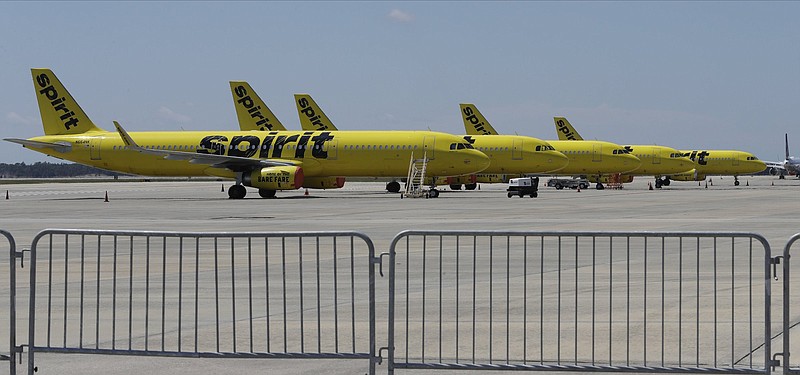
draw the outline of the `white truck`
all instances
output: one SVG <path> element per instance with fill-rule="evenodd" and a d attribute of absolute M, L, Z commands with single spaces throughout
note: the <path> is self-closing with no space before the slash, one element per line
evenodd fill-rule
<path fill-rule="evenodd" d="M 508 185 L 507 192 L 507 196 L 510 198 L 517 195 L 521 198 L 528 194 L 532 198 L 538 197 L 538 191 L 539 177 L 525 177 L 523 178 L 514 178 L 509 180 Z"/>

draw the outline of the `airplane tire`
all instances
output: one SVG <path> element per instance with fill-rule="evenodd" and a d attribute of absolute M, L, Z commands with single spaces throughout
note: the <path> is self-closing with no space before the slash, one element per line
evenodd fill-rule
<path fill-rule="evenodd" d="M 734 183 L 735 186 L 739 186 L 740 184 L 740 183 L 737 179 Z"/>
<path fill-rule="evenodd" d="M 240 185 L 232 185 L 229 189 L 228 191 L 229 199 L 243 199 L 246 195 L 246 189 L 244 186 Z"/>
<path fill-rule="evenodd" d="M 461 190 L 461 184 L 450 184 L 449 186 L 451 189 L 452 190 Z"/>
<path fill-rule="evenodd" d="M 603 190 L 605 188 L 603 184 L 601 183 L 597 183 L 596 188 L 598 190 Z"/>
<path fill-rule="evenodd" d="M 538 192 L 535 192 L 531 194 L 531 198 L 537 198 L 538 196 Z"/>
<path fill-rule="evenodd" d="M 263 189 L 259 189 L 258 191 L 260 196 L 263 198 L 274 198 L 276 194 L 276 192 L 275 190 Z"/>
<path fill-rule="evenodd" d="M 400 183 L 396 181 L 393 181 L 386 184 L 386 190 L 391 193 L 396 193 L 400 192 L 400 187 L 401 189 Z"/>
<path fill-rule="evenodd" d="M 660 189 L 662 186 L 662 180 L 658 179 L 656 179 L 655 183 L 655 187 L 656 189 Z"/>
<path fill-rule="evenodd" d="M 475 183 L 471 184 L 465 184 L 464 186 L 465 190 L 475 190 L 477 188 L 477 184 Z"/>
<path fill-rule="evenodd" d="M 662 182 L 662 186 L 670 186 L 671 180 L 668 178 L 664 178 Z"/>
<path fill-rule="evenodd" d="M 432 198 L 437 198 L 439 195 L 439 191 L 435 189 L 431 189 L 429 193 L 429 196 Z"/>

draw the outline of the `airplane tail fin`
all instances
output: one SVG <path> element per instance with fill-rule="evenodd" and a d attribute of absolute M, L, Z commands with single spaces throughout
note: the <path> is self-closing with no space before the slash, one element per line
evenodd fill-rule
<path fill-rule="evenodd" d="M 554 117 L 554 122 L 556 127 L 559 140 L 584 140 L 565 117 Z"/>
<path fill-rule="evenodd" d="M 460 106 L 462 117 L 466 131 L 468 135 L 497 135 L 499 134 L 490 124 L 480 112 L 474 104 L 465 103 L 461 103 Z"/>
<path fill-rule="evenodd" d="M 332 131 L 338 130 L 309 94 L 296 94 L 294 95 L 302 130 L 308 130 L 321 131 L 325 130 Z"/>
<path fill-rule="evenodd" d="M 243 81 L 230 81 L 230 86 L 239 124 L 241 130 L 246 131 L 251 131 L 255 130 L 264 131 L 283 131 L 287 130 L 263 101 L 247 82 Z"/>
<path fill-rule="evenodd" d="M 788 133 L 786 133 L 785 136 L 785 158 L 788 160 L 790 157 L 788 142 Z"/>
<path fill-rule="evenodd" d="M 44 129 L 45 135 L 80 134 L 90 132 L 103 132 L 90 119 L 51 70 L 44 68 L 33 68 L 31 70 L 38 103 Z"/>

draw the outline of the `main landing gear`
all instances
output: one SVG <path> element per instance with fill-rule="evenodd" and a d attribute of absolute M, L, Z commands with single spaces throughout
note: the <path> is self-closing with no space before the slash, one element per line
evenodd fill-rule
<path fill-rule="evenodd" d="M 400 192 L 401 186 L 399 182 L 395 181 L 392 181 L 386 184 L 386 190 L 391 193 L 396 193 Z"/>
<path fill-rule="evenodd" d="M 231 186 L 228 190 L 229 199 L 242 199 L 247 195 L 247 190 L 244 186 L 240 184 L 236 184 Z M 276 190 L 262 189 L 258 190 L 259 195 L 263 198 L 274 198 L 276 194 Z"/>
<path fill-rule="evenodd" d="M 671 180 L 667 177 L 656 177 L 655 184 L 655 188 L 659 189 L 663 187 L 661 186 L 669 186 L 671 182 Z"/>
<path fill-rule="evenodd" d="M 247 192 L 245 187 L 243 185 L 237 184 L 236 185 L 232 185 L 228 190 L 228 194 L 230 199 L 243 199 L 246 195 Z"/>
<path fill-rule="evenodd" d="M 738 180 L 738 176 L 734 176 L 734 184 L 735 186 L 739 186 L 740 184 L 740 182 Z"/>

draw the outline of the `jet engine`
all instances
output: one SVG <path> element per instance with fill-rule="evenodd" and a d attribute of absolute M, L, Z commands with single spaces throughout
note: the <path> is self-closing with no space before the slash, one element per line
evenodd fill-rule
<path fill-rule="evenodd" d="M 274 190 L 290 190 L 297 189 L 303 186 L 304 180 L 304 175 L 301 167 L 291 166 L 279 166 L 277 167 L 271 167 L 260 169 L 244 175 L 242 183 L 244 185 L 261 189 Z"/>

